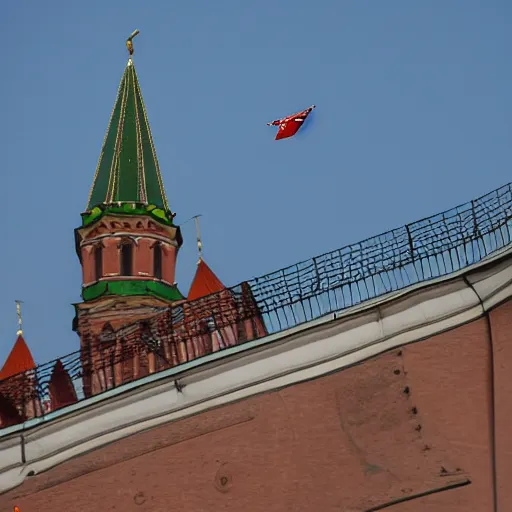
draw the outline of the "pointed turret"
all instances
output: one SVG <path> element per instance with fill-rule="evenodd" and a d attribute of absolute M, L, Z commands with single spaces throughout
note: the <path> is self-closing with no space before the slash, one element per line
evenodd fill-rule
<path fill-rule="evenodd" d="M 60 359 L 55 363 L 49 383 L 48 387 L 50 398 L 50 410 L 55 410 L 77 402 L 77 395 L 71 378 Z"/>
<path fill-rule="evenodd" d="M 211 269 L 205 262 L 202 256 L 203 246 L 201 238 L 199 220 L 200 215 L 194 216 L 197 234 L 197 244 L 199 259 L 195 275 L 191 285 L 187 299 L 191 301 L 204 297 L 211 294 L 219 292 L 226 289 L 224 285 Z"/>
<path fill-rule="evenodd" d="M 17 302 L 19 325 L 16 341 L 0 372 L 0 426 L 15 424 L 40 415 L 41 409 L 37 388 L 36 365 L 29 349 L 23 337 L 23 332 L 21 328 L 21 314 L 18 300 Z"/>
<path fill-rule="evenodd" d="M 36 367 L 33 357 L 21 333 L 19 333 L 17 339 L 0 372 L 0 380 L 3 380 L 20 373 L 35 369 Z"/>
<path fill-rule="evenodd" d="M 138 203 L 155 206 L 165 211 L 169 209 L 145 107 L 135 67 L 130 56 L 122 78 L 102 148 L 86 210 L 90 211 L 96 206 L 120 203 Z"/>
<path fill-rule="evenodd" d="M 197 268 L 196 273 L 192 282 L 188 296 L 188 300 L 195 300 L 217 292 L 220 292 L 226 288 L 223 284 L 202 258 L 199 261 Z"/>

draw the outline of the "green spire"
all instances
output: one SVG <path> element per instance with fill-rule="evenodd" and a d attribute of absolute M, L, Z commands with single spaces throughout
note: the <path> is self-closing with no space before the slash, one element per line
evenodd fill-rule
<path fill-rule="evenodd" d="M 92 187 L 88 199 L 87 210 L 90 211 L 96 206 L 120 203 L 140 203 L 154 206 L 165 211 L 169 210 L 149 124 L 134 64 L 131 55 L 120 84 L 116 100 L 102 148 Z"/>

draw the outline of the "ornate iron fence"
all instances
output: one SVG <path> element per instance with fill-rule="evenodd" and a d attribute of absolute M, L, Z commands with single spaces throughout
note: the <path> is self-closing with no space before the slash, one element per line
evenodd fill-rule
<path fill-rule="evenodd" d="M 402 289 L 414 284 L 447 275 L 477 262 L 508 245 L 511 240 L 512 184 L 508 184 L 477 199 L 444 212 L 291 266 L 250 281 L 253 294 L 264 316 L 269 331 L 279 331 L 319 317 L 325 314 L 345 309 L 381 295 Z"/>
<path fill-rule="evenodd" d="M 55 398 L 56 365 L 61 373 L 60 386 L 64 386 L 66 379 L 72 383 L 78 401 L 90 394 L 84 387 L 84 376 L 94 370 L 104 370 L 101 391 L 116 386 L 115 366 L 136 357 L 153 358 L 152 371 L 159 371 L 231 345 L 225 328 L 231 328 L 237 344 L 272 333 L 276 333 L 318 318 L 326 314 L 346 309 L 373 298 L 461 270 L 506 247 L 511 243 L 512 225 L 512 182 L 481 197 L 447 211 L 257 278 L 216 294 L 170 308 L 144 322 L 145 328 L 141 330 L 141 322 L 128 326 L 115 333 L 116 338 L 122 340 L 122 350 L 98 350 L 94 358 L 80 350 L 54 361 L 38 366 L 36 370 L 15 376 L 0 382 L 0 397 L 8 397 L 20 413 L 18 423 L 31 403 L 29 416 L 44 415 L 49 409 L 44 405 L 53 401 L 52 410 L 67 405 L 66 392 L 59 400 Z M 240 326 L 253 321 L 257 317 L 264 322 L 264 329 L 254 327 L 250 337 L 241 334 Z M 42 405 L 34 408 L 35 399 Z"/>

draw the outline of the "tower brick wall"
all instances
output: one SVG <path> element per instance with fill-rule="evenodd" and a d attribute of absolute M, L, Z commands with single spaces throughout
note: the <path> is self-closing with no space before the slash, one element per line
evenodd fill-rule
<path fill-rule="evenodd" d="M 159 225 L 143 216 L 134 216 L 119 218 L 112 216 L 106 216 L 101 222 L 89 228 L 80 228 L 80 253 L 83 272 L 83 285 L 88 286 L 100 280 L 113 280 L 125 278 L 132 279 L 155 279 L 170 285 L 174 285 L 177 252 L 179 247 L 177 239 L 178 231 L 176 227 Z M 131 243 L 133 252 L 131 274 L 123 275 L 121 261 L 121 247 L 124 242 Z M 162 248 L 161 261 L 161 276 L 156 275 L 154 251 L 157 244 Z M 101 270 L 100 275 L 96 275 L 96 258 L 101 258 Z M 96 255 L 97 247 L 102 247 L 101 255 Z"/>

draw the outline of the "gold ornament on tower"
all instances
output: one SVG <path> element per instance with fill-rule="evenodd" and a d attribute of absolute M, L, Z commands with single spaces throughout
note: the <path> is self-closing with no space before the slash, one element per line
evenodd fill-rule
<path fill-rule="evenodd" d="M 132 54 L 133 56 L 134 51 L 133 44 L 132 42 L 133 38 L 139 34 L 139 30 L 137 28 L 129 37 L 126 42 L 126 45 L 131 58 Z"/>

